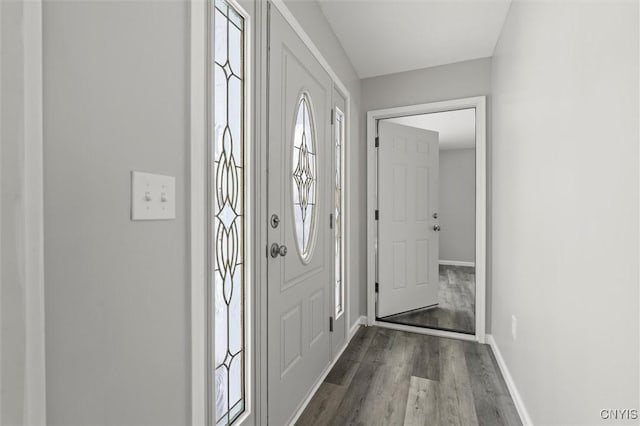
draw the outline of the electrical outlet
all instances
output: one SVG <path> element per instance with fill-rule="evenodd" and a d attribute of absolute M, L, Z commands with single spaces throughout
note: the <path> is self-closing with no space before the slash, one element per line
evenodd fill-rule
<path fill-rule="evenodd" d="M 513 340 L 516 340 L 517 338 L 517 319 L 515 315 L 512 315 L 511 327 L 511 331 Z"/>

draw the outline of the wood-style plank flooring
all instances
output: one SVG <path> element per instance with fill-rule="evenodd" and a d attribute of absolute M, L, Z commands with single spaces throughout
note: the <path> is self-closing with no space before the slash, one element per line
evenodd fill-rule
<path fill-rule="evenodd" d="M 486 345 L 375 327 L 361 327 L 315 394 L 296 424 L 301 425 L 456 425 L 460 426 L 481 425 L 521 425 L 520 420 L 490 348 Z"/>
<path fill-rule="evenodd" d="M 475 267 L 440 265 L 439 270 L 439 303 L 437 307 L 415 310 L 382 318 L 382 320 L 400 324 L 413 325 L 475 334 Z"/>

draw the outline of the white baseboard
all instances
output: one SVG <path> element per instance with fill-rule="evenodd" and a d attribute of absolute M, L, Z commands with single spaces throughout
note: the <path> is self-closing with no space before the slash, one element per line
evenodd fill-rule
<path fill-rule="evenodd" d="M 366 317 L 361 316 L 350 330 L 345 343 L 333 360 L 324 370 L 312 388 L 307 397 L 300 406 L 288 424 L 291 425 L 295 425 L 301 415 L 329 373 L 345 350 L 353 337 L 362 324 L 363 318 L 366 324 Z"/>
<path fill-rule="evenodd" d="M 360 316 L 356 321 L 351 328 L 349 332 L 348 340 L 350 341 L 351 339 L 355 334 L 361 325 L 362 326 L 367 326 L 367 317 L 365 316 Z"/>
<path fill-rule="evenodd" d="M 439 260 L 439 265 L 458 266 L 476 267 L 475 266 L 475 262 L 456 261 L 454 260 Z"/>
<path fill-rule="evenodd" d="M 510 394 L 513 400 L 518 413 L 523 424 L 523 426 L 533 426 L 533 422 L 532 422 L 523 400 L 509 371 L 507 366 L 494 338 L 491 334 L 486 334 L 486 340 L 493 352 L 501 372 L 506 383 Z"/>

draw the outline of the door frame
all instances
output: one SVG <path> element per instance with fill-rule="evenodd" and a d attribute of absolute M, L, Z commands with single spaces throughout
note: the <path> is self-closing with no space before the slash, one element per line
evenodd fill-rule
<path fill-rule="evenodd" d="M 211 261 L 208 254 L 212 250 L 209 245 L 210 220 L 209 173 L 209 148 L 211 69 L 209 65 L 211 38 L 211 0 L 189 0 L 190 42 L 190 92 L 188 188 L 189 226 L 188 234 L 189 246 L 189 267 L 191 324 L 191 424 L 204 426 L 210 423 L 210 405 L 214 398 L 211 383 L 211 360 L 216 347 L 212 338 L 215 327 L 214 320 L 209 317 L 212 307 L 208 287 Z M 244 278 L 248 284 L 245 290 L 245 371 L 246 400 L 245 411 L 233 423 L 237 425 L 257 423 L 259 411 L 260 371 L 255 348 L 261 343 L 255 331 L 258 315 L 256 299 L 259 288 L 260 256 L 254 231 L 258 226 L 258 214 L 245 215 L 245 241 L 249 247 L 245 252 Z M 245 62 L 243 84 L 244 88 L 245 146 L 245 212 L 253 212 L 257 193 L 256 186 L 260 166 L 257 145 L 253 130 L 258 119 L 254 102 L 258 85 L 253 82 L 254 62 L 257 57 L 254 38 L 255 18 L 238 0 L 226 0 L 245 20 L 244 36 Z"/>
<path fill-rule="evenodd" d="M 269 7 L 276 7 L 330 76 L 336 89 L 345 97 L 345 121 L 343 204 L 343 230 L 351 229 L 351 190 L 350 163 L 352 156 L 351 94 L 302 26 L 282 0 L 261 1 L 255 0 L 249 41 L 250 71 L 254 73 L 249 125 L 252 134 L 247 146 L 251 153 L 254 170 L 252 179 L 253 185 L 246 198 L 253 201 L 253 247 L 249 251 L 253 257 L 251 268 L 253 300 L 249 306 L 251 314 L 253 353 L 267 353 L 267 293 L 264 287 L 267 282 L 267 259 L 264 252 L 267 245 L 268 214 L 266 197 L 267 189 L 268 121 L 267 79 L 268 61 L 267 49 Z M 209 403 L 207 392 L 207 323 L 206 306 L 207 267 L 208 263 L 206 241 L 207 219 L 207 174 L 206 153 L 208 113 L 207 103 L 208 71 L 207 67 L 209 30 L 207 0 L 189 0 L 190 14 L 190 96 L 189 177 L 189 256 L 191 315 L 191 425 L 204 425 L 207 421 L 206 411 Z M 251 354 L 252 407 L 248 407 L 256 424 L 267 424 L 267 368 L 266 357 L 256 357 Z M 352 335 L 350 310 L 351 284 L 349 280 L 352 248 L 350 236 L 345 232 L 343 282 L 345 293 L 345 347 Z M 321 382 L 322 376 L 303 403 L 304 407 Z"/>
<path fill-rule="evenodd" d="M 19 283 L 24 297 L 22 305 L 24 311 L 21 318 L 24 324 L 24 349 L 23 404 L 23 424 L 47 425 L 46 395 L 45 324 L 44 226 L 44 152 L 43 49 L 43 0 L 21 0 L 13 4 L 22 12 L 20 47 L 22 57 L 20 62 L 21 70 L 21 80 L 23 85 L 22 102 L 22 121 L 17 124 L 23 131 L 22 138 L 10 142 L 16 145 L 20 158 L 17 175 L 19 179 L 15 188 L 20 197 L 0 200 L 0 205 L 7 200 L 18 215 L 16 219 L 20 228 L 16 233 L 16 240 L 10 246 L 19 258 L 18 268 L 23 274 Z M 2 158 L 4 145 L 8 141 L 2 140 L 0 144 L 0 161 Z M 0 3 L 0 23 L 2 19 L 4 5 Z M 0 274 L 0 298 L 3 292 L 2 278 Z M 3 71 L 2 62 L 4 58 L 0 57 L 0 77 Z M 2 82 L 0 78 L 0 96 L 3 91 Z M 0 130 L 4 124 L 0 115 Z M 0 349 L 3 336 L 0 331 Z M 0 376 L 4 373 L 0 364 Z M 2 412 L 2 403 L 0 399 L 0 412 Z"/>
<path fill-rule="evenodd" d="M 472 97 L 367 111 L 367 323 L 371 325 L 444 337 L 475 341 L 485 344 L 486 325 L 486 183 L 486 96 Z M 377 182 L 378 176 L 377 153 L 375 145 L 377 120 L 412 115 L 458 110 L 475 107 L 476 115 L 476 178 L 475 258 L 476 276 L 475 335 L 463 333 L 390 323 L 376 320 L 375 311 L 376 296 L 375 285 L 377 274 L 377 223 L 374 212 L 377 208 Z"/>

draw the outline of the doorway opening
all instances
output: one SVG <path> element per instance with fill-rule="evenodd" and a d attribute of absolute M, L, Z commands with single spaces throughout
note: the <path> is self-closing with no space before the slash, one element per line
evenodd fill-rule
<path fill-rule="evenodd" d="M 380 326 L 483 342 L 485 331 L 485 196 L 486 169 L 485 162 L 485 97 L 477 97 L 368 112 L 368 189 L 368 201 L 371 213 L 368 225 L 368 294 L 369 322 Z"/>

